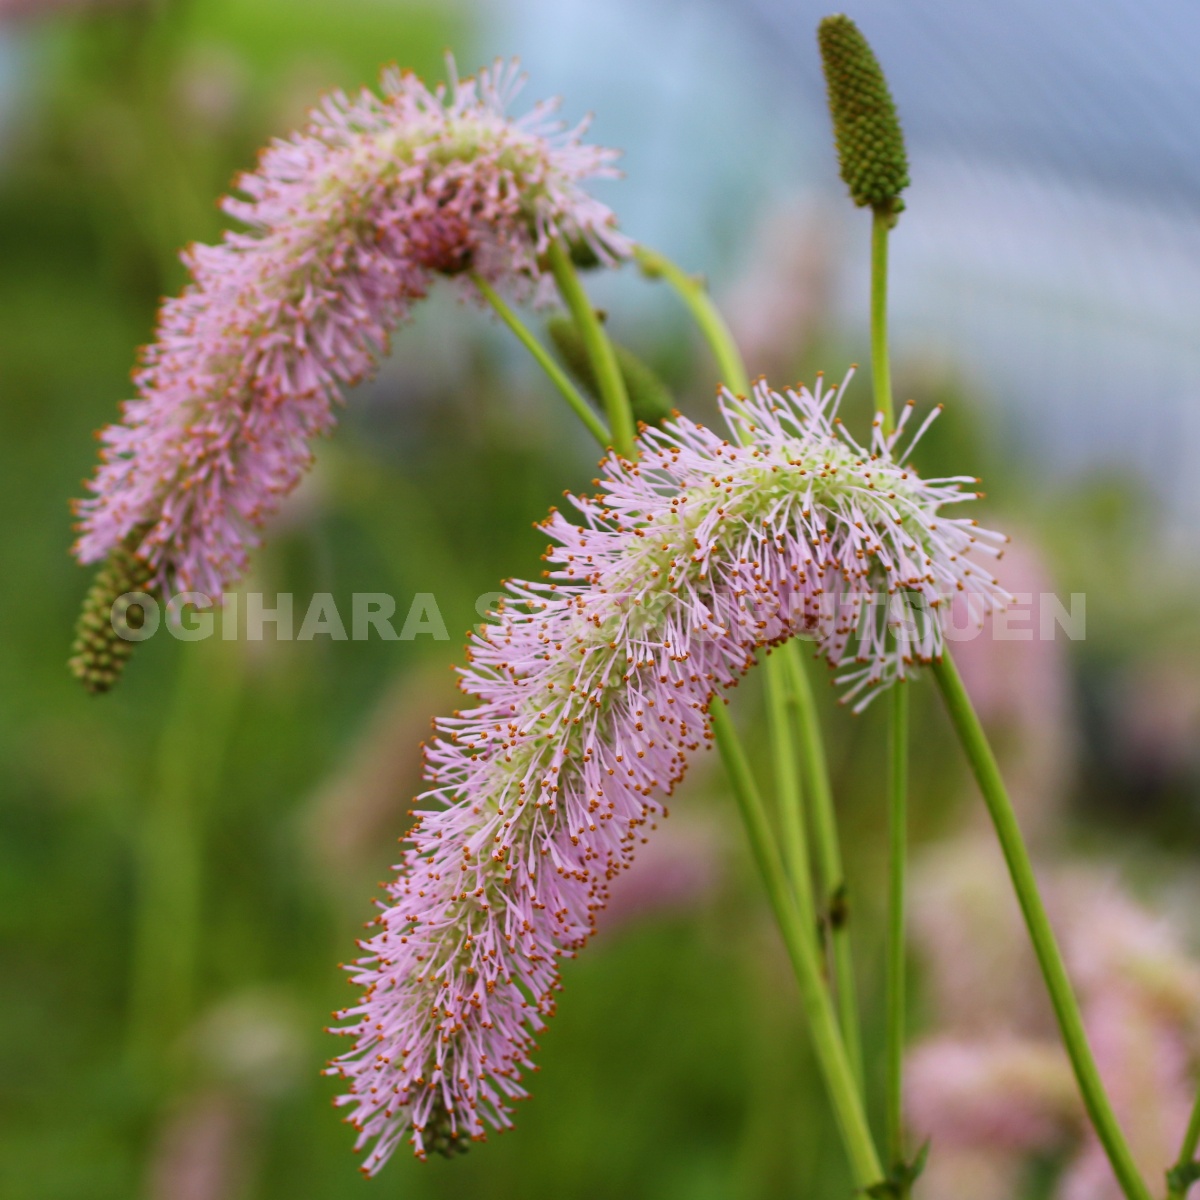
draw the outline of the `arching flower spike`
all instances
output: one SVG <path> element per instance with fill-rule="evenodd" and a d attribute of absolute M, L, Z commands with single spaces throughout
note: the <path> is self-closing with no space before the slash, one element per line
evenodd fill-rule
<path fill-rule="evenodd" d="M 258 528 L 311 464 L 310 440 L 331 428 L 342 388 L 370 374 L 393 329 L 427 291 L 434 277 L 471 271 L 519 292 L 536 292 L 544 281 L 539 259 L 553 237 L 581 242 L 605 264 L 625 255 L 629 248 L 610 210 L 580 188 L 583 180 L 612 176 L 615 153 L 583 143 L 584 124 L 566 132 L 545 102 L 515 121 L 504 114 L 521 82 L 514 66 L 498 63 L 474 79 L 457 80 L 432 92 L 413 75 L 390 70 L 383 75 L 381 94 L 331 95 L 313 112 L 306 130 L 265 150 L 257 170 L 238 179 L 239 198 L 226 199 L 224 209 L 246 227 L 215 246 L 193 245 L 183 256 L 193 278 L 181 296 L 163 302 L 156 335 L 134 376 L 139 397 L 124 404 L 123 421 L 102 431 L 102 458 L 88 498 L 79 503 L 78 559 L 86 563 L 104 560 L 137 528 L 145 529 L 134 552 L 150 566 L 159 587 L 217 594 L 243 571 Z"/>
<path fill-rule="evenodd" d="M 425 755 L 429 791 L 383 910 L 351 976 L 365 990 L 360 1002 L 339 1015 L 356 1046 L 330 1068 L 347 1079 L 360 1148 L 373 1143 L 364 1170 L 375 1172 L 407 1133 L 419 1157 L 506 1125 L 559 983 L 557 961 L 585 943 L 614 876 L 626 866 L 695 752 L 710 738 L 707 707 L 754 663 L 757 652 L 796 634 L 812 638 L 835 665 L 847 665 L 851 696 L 905 677 L 913 663 L 941 653 L 941 618 L 951 594 L 970 589 L 990 608 L 1006 596 L 972 554 L 996 551 L 1003 538 L 938 511 L 972 497 L 956 480 L 922 480 L 876 427 L 870 450 L 857 446 L 835 418 L 841 390 L 773 392 L 761 382 L 750 399 L 721 398 L 734 442 L 682 417 L 641 436 L 638 462 L 608 457 L 596 499 L 574 499 L 581 525 L 555 512 L 544 525 L 553 539 L 546 582 L 511 584 L 498 620 L 473 638 L 461 687 L 479 703 L 440 722 Z M 882 594 L 878 605 L 863 597 L 865 588 Z"/>

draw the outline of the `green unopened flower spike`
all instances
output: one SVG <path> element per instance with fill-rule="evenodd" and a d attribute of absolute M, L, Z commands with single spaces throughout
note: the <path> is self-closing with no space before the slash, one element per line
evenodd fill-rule
<path fill-rule="evenodd" d="M 435 1105 L 422 1133 L 426 1153 L 435 1153 L 445 1158 L 450 1159 L 468 1152 L 471 1144 L 469 1137 L 454 1126 L 445 1107 L 441 1105 Z"/>
<path fill-rule="evenodd" d="M 659 427 L 676 407 L 670 390 L 655 372 L 631 351 L 614 343 L 614 351 L 626 388 L 634 418 L 652 427 Z M 597 400 L 599 391 L 591 361 L 578 329 L 570 318 L 556 315 L 547 322 L 547 331 L 565 365 L 587 393 Z"/>
<path fill-rule="evenodd" d="M 897 112 L 881 66 L 861 32 L 849 17 L 839 14 L 823 18 L 818 27 L 818 37 L 842 178 L 847 184 L 855 203 L 894 218 L 905 208 L 899 194 L 910 183 L 904 139 Z"/>
<path fill-rule="evenodd" d="M 150 592 L 154 569 L 133 551 L 146 533 L 146 526 L 134 530 L 108 557 L 97 573 L 95 580 L 86 597 L 77 623 L 73 654 L 68 663 L 71 671 L 92 694 L 108 692 L 120 677 L 136 643 L 121 637 L 114 627 L 113 606 L 119 598 L 129 593 Z M 131 628 L 139 628 L 143 617 L 137 606 L 132 606 L 126 617 Z"/>

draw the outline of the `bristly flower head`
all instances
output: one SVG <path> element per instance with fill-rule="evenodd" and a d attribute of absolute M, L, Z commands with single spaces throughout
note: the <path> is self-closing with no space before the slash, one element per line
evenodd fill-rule
<path fill-rule="evenodd" d="M 972 497 L 956 480 L 923 480 L 893 454 L 897 439 L 875 428 L 870 449 L 857 446 L 835 418 L 841 390 L 773 392 L 762 382 L 749 400 L 721 397 L 733 441 L 681 417 L 641 435 L 638 462 L 608 457 L 598 497 L 574 499 L 582 524 L 551 514 L 548 580 L 511 584 L 498 620 L 473 638 L 461 685 L 478 706 L 437 722 L 437 736 L 426 748 L 426 801 L 381 915 L 351 975 L 366 990 L 361 1001 L 341 1015 L 356 1047 L 330 1068 L 347 1079 L 359 1147 L 374 1143 L 364 1169 L 375 1172 L 407 1132 L 423 1158 L 431 1131 L 441 1147 L 510 1123 L 510 1101 L 525 1094 L 519 1081 L 559 986 L 557 961 L 585 943 L 614 876 L 629 864 L 644 827 L 666 812 L 661 803 L 684 774 L 689 756 L 710 738 L 707 705 L 754 664 L 756 652 L 797 634 L 809 636 L 835 665 L 847 664 L 851 696 L 899 677 L 942 651 L 940 615 L 959 588 L 979 591 L 988 607 L 1005 597 L 987 572 L 971 564 L 973 549 L 994 550 L 1003 539 L 937 510 Z"/>
<path fill-rule="evenodd" d="M 183 256 L 193 280 L 180 297 L 163 302 L 155 342 L 145 350 L 135 378 L 139 397 L 124 404 L 123 422 L 103 431 L 102 462 L 78 511 L 82 519 L 75 553 L 83 563 L 104 560 L 137 526 L 149 528 L 135 550 L 149 564 L 159 587 L 217 593 L 243 571 L 254 533 L 301 477 L 311 461 L 310 440 L 331 428 L 342 388 L 370 374 L 394 327 L 426 293 L 435 276 L 474 271 L 489 281 L 535 294 L 544 280 L 538 259 L 555 237 L 582 245 L 605 264 L 629 251 L 610 210 L 581 189 L 582 180 L 614 175 L 614 152 L 582 143 L 585 123 L 567 132 L 545 102 L 515 121 L 504 113 L 522 81 L 514 67 L 498 63 L 475 79 L 457 80 L 432 92 L 410 73 L 384 72 L 381 94 L 328 95 L 303 132 L 267 147 L 257 170 L 238 179 L 239 198 L 226 199 L 224 210 L 247 227 L 214 246 L 193 245 Z"/>

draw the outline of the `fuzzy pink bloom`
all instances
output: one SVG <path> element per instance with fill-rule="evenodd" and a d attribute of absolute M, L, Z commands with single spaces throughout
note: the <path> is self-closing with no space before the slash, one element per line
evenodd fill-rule
<path fill-rule="evenodd" d="M 599 928 L 605 935 L 657 915 L 673 912 L 694 912 L 713 896 L 721 882 L 725 845 L 716 827 L 677 818 L 650 840 L 630 870 L 624 872 L 612 882 L 607 905 L 600 919 Z"/>
<path fill-rule="evenodd" d="M 1153 996 L 1116 978 L 1103 992 L 1096 992 L 1087 1002 L 1084 1019 L 1100 1072 L 1119 1123 L 1126 1136 L 1133 1158 L 1145 1179 L 1157 1182 L 1176 1159 L 1195 1097 L 1194 1055 L 1197 1027 L 1195 991 L 1185 1020 L 1173 1019 L 1159 1007 Z M 1097 1136 L 1088 1128 L 1082 1146 L 1063 1178 L 1055 1200 L 1121 1200 L 1122 1192 Z"/>
<path fill-rule="evenodd" d="M 224 210 L 247 227 L 214 246 L 193 245 L 183 257 L 194 279 L 180 297 L 163 302 L 155 342 L 145 350 L 135 378 L 139 397 L 123 405 L 123 421 L 104 430 L 101 464 L 78 511 L 82 519 L 75 553 L 82 562 L 103 560 L 134 528 L 149 525 L 138 552 L 156 569 L 159 586 L 217 594 L 244 570 L 255 532 L 297 483 L 311 462 L 310 440 L 331 428 L 343 388 L 370 374 L 393 329 L 427 291 L 435 275 L 470 271 L 520 292 L 535 293 L 544 281 L 537 259 L 554 237 L 580 239 L 608 263 L 629 251 L 610 210 L 581 190 L 580 181 L 613 175 L 614 152 L 583 144 L 583 124 L 566 133 L 545 103 L 515 121 L 504 114 L 521 81 L 514 66 L 497 65 L 474 78 L 431 91 L 410 73 L 384 72 L 381 94 L 328 95 L 301 134 L 269 146 L 255 172 L 242 176 Z"/>
<path fill-rule="evenodd" d="M 1074 1079 L 1065 1056 L 1054 1042 L 1005 1036 L 977 1041 L 948 1037 L 929 1039 L 912 1049 L 905 1064 L 906 1117 L 915 1131 L 934 1131 L 939 1148 L 992 1148 L 1006 1153 L 1043 1151 L 1055 1148 L 1073 1133 L 1079 1105 Z"/>
<path fill-rule="evenodd" d="M 1054 1193 L 1057 1200 L 1119 1200 L 1121 1194 L 1104 1150 L 1089 1126 L 1039 980 L 1035 960 L 1022 943 L 1019 913 L 1007 895 L 1008 883 L 1000 856 L 974 836 L 948 844 L 916 876 L 913 913 L 918 940 L 931 959 L 933 991 L 945 1032 L 910 1049 L 906 1069 L 907 1114 L 916 1137 L 932 1136 L 935 1152 L 921 1191 L 932 1200 L 960 1196 L 962 1172 L 985 1169 L 1018 1176 L 1032 1155 L 1062 1155 L 1068 1162 Z M 1173 924 L 1131 900 L 1114 882 L 1091 870 L 1060 868 L 1046 877 L 1046 898 L 1079 999 L 1085 1028 L 1110 1100 L 1144 1179 L 1160 1179 L 1177 1152 L 1194 1098 L 1194 1060 L 1200 1037 L 1200 968 L 1186 956 Z M 993 1031 L 1007 1019 L 1008 1030 L 999 1037 Z"/>
<path fill-rule="evenodd" d="M 374 1142 L 364 1168 L 373 1173 L 410 1129 L 417 1155 L 510 1123 L 509 1102 L 525 1094 L 519 1081 L 559 986 L 558 961 L 588 940 L 615 876 L 626 867 L 695 752 L 711 738 L 707 705 L 754 664 L 756 652 L 796 634 L 808 634 L 834 663 L 852 662 L 851 690 L 902 677 L 909 661 L 939 652 L 937 615 L 959 584 L 999 599 L 986 572 L 970 566 L 969 550 L 1001 540 L 937 509 L 968 497 L 954 481 L 925 482 L 891 455 L 895 442 L 876 430 L 871 450 L 861 449 L 834 422 L 840 391 L 774 393 L 761 383 L 750 400 L 722 399 L 735 444 L 683 418 L 643 434 L 637 463 L 609 456 L 598 498 L 574 500 L 583 524 L 552 514 L 549 581 L 512 584 L 497 623 L 474 639 L 461 686 L 479 705 L 437 723 L 438 736 L 426 749 L 427 800 L 441 806 L 421 814 L 365 955 L 352 970 L 364 999 L 341 1015 L 356 1046 L 330 1069 L 348 1079 L 360 1147 Z M 883 593 L 877 614 L 856 595 L 863 585 Z M 938 601 L 905 625 L 917 600 Z M 896 637 L 882 635 L 895 616 Z"/>

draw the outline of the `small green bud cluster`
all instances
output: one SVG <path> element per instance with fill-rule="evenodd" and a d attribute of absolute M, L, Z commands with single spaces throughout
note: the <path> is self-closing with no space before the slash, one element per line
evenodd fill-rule
<path fill-rule="evenodd" d="M 146 532 L 145 527 L 139 527 L 126 537 L 102 564 L 86 597 L 77 623 L 73 654 L 68 663 L 69 669 L 92 694 L 106 692 L 118 681 L 136 643 L 121 637 L 114 627 L 113 608 L 119 598 L 129 593 L 150 592 L 154 571 L 134 550 Z M 134 604 L 123 617 L 131 629 L 139 628 L 144 618 L 142 611 Z"/>
<path fill-rule="evenodd" d="M 869 207 L 894 220 L 905 206 L 899 194 L 910 183 L 904 139 L 897 112 L 880 64 L 856 24 L 844 14 L 825 17 L 817 29 L 841 174 L 856 205 Z"/>
<path fill-rule="evenodd" d="M 437 1104 L 433 1109 L 423 1131 L 423 1140 L 426 1151 L 449 1159 L 467 1153 L 470 1148 L 470 1141 L 468 1137 L 454 1128 L 449 1115 L 444 1106 Z"/>

